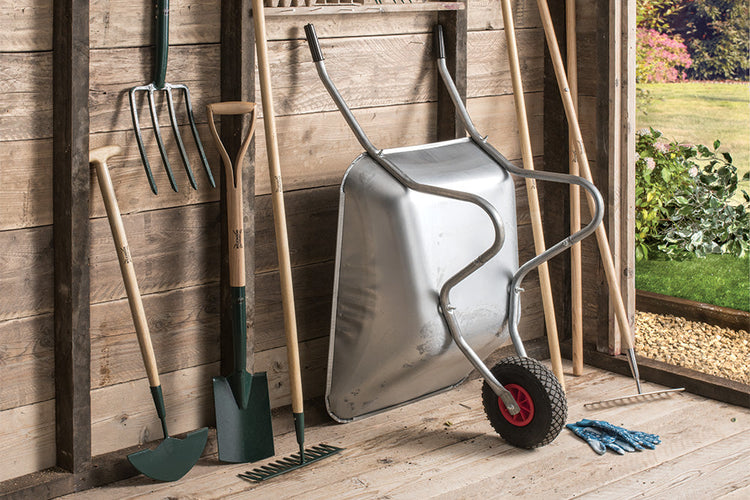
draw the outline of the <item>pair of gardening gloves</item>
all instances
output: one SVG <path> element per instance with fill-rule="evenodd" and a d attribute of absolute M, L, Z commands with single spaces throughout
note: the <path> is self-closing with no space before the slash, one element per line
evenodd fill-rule
<path fill-rule="evenodd" d="M 627 452 L 641 451 L 645 449 L 654 449 L 661 441 L 658 435 L 637 431 L 631 431 L 621 427 L 617 426 L 605 421 L 584 419 L 574 424 L 567 424 L 566 427 L 586 442 L 597 454 L 604 455 L 608 448 L 621 455 Z"/>

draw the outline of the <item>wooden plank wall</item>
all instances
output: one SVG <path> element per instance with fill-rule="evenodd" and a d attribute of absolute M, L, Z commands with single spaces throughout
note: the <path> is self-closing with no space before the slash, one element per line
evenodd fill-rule
<path fill-rule="evenodd" d="M 210 378 L 219 372 L 219 193 L 196 167 L 199 191 L 190 190 L 167 128 L 164 132 L 181 192 L 173 194 L 161 167 L 151 131 L 144 133 L 160 195 L 151 194 L 138 156 L 127 103 L 127 89 L 151 81 L 151 1 L 97 0 L 90 3 L 90 147 L 119 143 L 125 154 L 110 163 L 162 375 L 171 433 L 178 433 L 213 423 Z M 55 465 L 53 352 L 52 163 L 52 0 L 0 0 L 0 249 L 0 457 L 0 482 Z M 348 164 L 361 150 L 317 79 L 303 36 L 304 17 L 278 17 L 267 21 L 290 236 L 306 397 L 317 397 L 323 394 L 331 297 L 339 182 Z M 374 143 L 386 148 L 434 141 L 437 79 L 432 56 L 432 29 L 436 13 L 392 13 L 375 15 L 314 16 L 330 73 Z M 98 455 L 162 437 L 150 397 L 101 198 L 92 171 L 90 213 L 91 357 L 92 455 Z M 468 107 L 478 128 L 511 160 L 521 159 L 499 5 L 495 0 L 468 1 Z M 281 307 L 263 130 L 260 126 L 256 143 L 255 284 L 254 369 L 269 371 L 273 406 L 289 404 Z M 220 163 L 207 131 L 204 105 L 220 100 L 220 2 L 216 0 L 173 0 L 171 5 L 170 56 L 167 82 L 188 84 L 215 176 Z M 543 152 L 543 35 L 534 2 L 518 0 L 514 7 L 534 152 L 541 163 Z M 533 275 L 525 284 L 522 331 L 526 339 L 544 335 L 538 283 Z M 517 186 L 521 259 L 531 256 L 531 232 L 523 184 Z M 188 146 L 194 166 L 199 163 L 193 146 Z M 183 113 L 183 136 L 189 135 Z"/>

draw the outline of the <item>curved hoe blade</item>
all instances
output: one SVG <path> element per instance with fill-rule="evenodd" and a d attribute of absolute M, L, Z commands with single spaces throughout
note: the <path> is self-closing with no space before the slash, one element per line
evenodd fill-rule
<path fill-rule="evenodd" d="M 246 372 L 233 373 L 228 377 L 213 377 L 213 383 L 219 460 L 226 462 L 241 463 L 252 462 L 274 456 L 273 435 L 267 377 L 265 372 L 257 372 L 251 375 Z M 241 395 L 239 404 L 231 385 L 241 388 L 236 392 Z"/>
<path fill-rule="evenodd" d="M 166 437 L 157 448 L 144 450 L 128 455 L 128 459 L 137 470 L 150 478 L 162 481 L 176 481 L 190 471 L 200 457 L 206 445 L 208 429 L 203 428 L 188 434 L 183 440 L 172 437 Z"/>

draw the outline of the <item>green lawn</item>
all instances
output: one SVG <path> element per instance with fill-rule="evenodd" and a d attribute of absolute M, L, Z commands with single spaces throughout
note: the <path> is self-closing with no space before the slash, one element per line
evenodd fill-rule
<path fill-rule="evenodd" d="M 727 255 L 710 255 L 703 259 L 698 258 L 682 261 L 647 260 L 636 262 L 636 288 L 643 290 L 750 312 L 750 258 L 746 257 L 742 259 Z"/>
<path fill-rule="evenodd" d="M 668 139 L 697 144 L 701 143 L 711 147 L 715 139 L 719 139 L 722 144 L 720 151 L 728 151 L 732 156 L 740 177 L 750 170 L 750 83 L 729 84 L 719 83 L 685 82 L 669 84 L 639 84 L 640 88 L 648 91 L 650 98 L 648 103 L 637 110 L 637 129 L 652 127 L 661 131 Z M 723 255 L 710 255 L 705 259 L 694 259 L 683 261 L 651 260 L 636 262 L 636 288 L 648 291 L 746 311 L 750 310 L 750 259 Z M 750 181 L 740 182 L 740 188 L 750 192 Z M 733 198 L 737 203 L 743 199 L 739 193 Z"/>
<path fill-rule="evenodd" d="M 684 82 L 664 84 L 639 84 L 639 88 L 649 91 L 650 101 L 644 106 L 640 106 L 637 113 L 637 130 L 650 126 L 661 131 L 668 138 L 682 142 L 701 143 L 710 147 L 717 138 L 722 142 L 721 151 L 728 151 L 732 156 L 740 177 L 750 169 L 750 83 L 720 83 Z M 740 186 L 750 193 L 750 182 L 746 181 Z M 738 202 L 741 198 L 736 196 Z"/>

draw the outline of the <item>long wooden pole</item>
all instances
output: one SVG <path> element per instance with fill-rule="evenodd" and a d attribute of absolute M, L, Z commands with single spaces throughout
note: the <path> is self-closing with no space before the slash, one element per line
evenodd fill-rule
<path fill-rule="evenodd" d="M 583 375 L 583 317 L 582 294 L 582 267 L 581 244 L 577 243 L 571 247 L 571 314 L 573 375 L 578 376 Z M 576 0 L 566 0 L 566 29 L 567 67 L 570 90 L 574 110 L 578 113 L 578 90 L 577 61 L 576 26 Z M 581 229 L 580 200 L 580 189 L 578 185 L 570 185 L 570 229 L 571 235 Z M 580 172 L 575 151 L 575 138 L 573 132 L 569 130 L 569 174 L 579 176 Z"/>
<path fill-rule="evenodd" d="M 289 248 L 277 135 L 274 113 L 269 61 L 268 58 L 263 0 L 252 0 L 252 7 L 255 30 L 256 45 L 263 112 L 263 117 L 270 178 L 272 190 L 272 200 L 282 297 L 282 302 L 287 349 L 292 409 L 294 414 L 303 414 L 303 399 L 296 319 Z"/>
<path fill-rule="evenodd" d="M 555 33 L 550 13 L 546 0 L 537 0 L 546 39 L 561 95 L 569 127 L 573 135 L 575 146 L 575 152 L 582 176 L 588 181 L 593 183 L 592 176 L 585 149 L 578 119 Z M 619 287 L 619 280 L 615 268 L 606 232 L 603 225 L 599 225 L 595 232 L 598 246 L 608 284 L 611 300 L 614 306 L 616 319 L 621 330 L 622 341 L 626 348 L 632 351 L 634 347 L 634 340 Z M 589 208 L 593 218 L 595 207 L 591 195 L 587 193 L 587 197 Z"/>
<path fill-rule="evenodd" d="M 528 170 L 534 170 L 533 157 L 522 82 L 521 77 L 520 65 L 510 0 L 501 0 L 504 28 L 506 39 L 519 134 L 521 142 L 522 160 L 524 168 Z M 539 275 L 552 370 L 564 389 L 565 385 L 559 343 L 549 271 L 546 261 L 538 267 Z M 526 179 L 526 187 L 531 218 L 535 250 L 537 255 L 545 252 L 545 245 L 540 208 L 536 183 L 534 179 Z"/>

